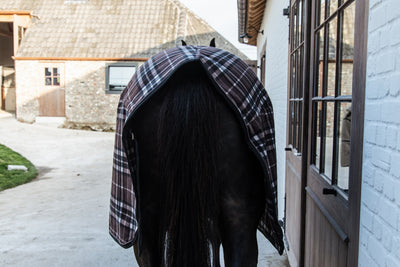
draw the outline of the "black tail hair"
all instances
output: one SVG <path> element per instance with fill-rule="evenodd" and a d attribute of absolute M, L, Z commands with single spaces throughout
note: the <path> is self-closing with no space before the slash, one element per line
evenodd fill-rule
<path fill-rule="evenodd" d="M 172 266 L 176 267 L 187 266 L 211 266 L 210 247 L 218 237 L 213 227 L 217 222 L 218 211 L 216 198 L 218 187 L 216 178 L 217 146 L 217 132 L 218 120 L 215 88 L 205 72 L 199 62 L 192 62 L 184 65 L 175 73 L 161 90 L 168 90 L 165 100 L 161 108 L 161 118 L 158 132 L 159 152 L 159 163 L 161 167 L 163 192 L 165 192 L 164 198 L 160 240 L 163 266 Z M 220 255 L 213 255 L 214 258 Z"/>

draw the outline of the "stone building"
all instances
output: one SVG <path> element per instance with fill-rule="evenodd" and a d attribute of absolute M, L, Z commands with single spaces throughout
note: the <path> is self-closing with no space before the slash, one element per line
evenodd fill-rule
<path fill-rule="evenodd" d="M 247 57 L 197 16 L 176 0 L 43 0 L 39 1 L 29 0 L 0 0 L 0 61 L 2 100 L 2 109 L 15 110 L 18 120 L 31 123 L 41 117 L 64 117 L 67 125 L 105 129 L 114 127 L 119 94 L 131 77 L 137 67 L 153 55 L 163 50 L 179 45 L 183 39 L 189 44 L 208 45 L 212 38 L 216 38 L 216 45 L 244 59 Z"/>
<path fill-rule="evenodd" d="M 398 161 L 400 157 L 400 119 L 399 112 L 400 103 L 400 2 L 396 0 L 238 0 L 239 22 L 238 36 L 240 41 L 257 47 L 259 74 L 273 103 L 275 120 L 278 181 L 278 210 L 285 232 L 286 249 L 291 266 L 380 266 L 400 266 L 400 172 Z"/>

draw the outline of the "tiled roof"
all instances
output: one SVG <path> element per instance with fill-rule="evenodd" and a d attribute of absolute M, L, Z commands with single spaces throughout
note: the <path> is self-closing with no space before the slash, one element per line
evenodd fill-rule
<path fill-rule="evenodd" d="M 177 0 L 0 0 L 0 10 L 9 11 L 33 11 L 32 24 L 28 29 L 17 52 L 17 57 L 58 57 L 81 58 L 148 58 L 161 51 L 176 46 L 182 38 L 190 45 L 208 45 L 211 39 L 215 37 L 217 47 L 224 49 L 244 59 L 247 57 L 204 21 L 189 10 Z"/>

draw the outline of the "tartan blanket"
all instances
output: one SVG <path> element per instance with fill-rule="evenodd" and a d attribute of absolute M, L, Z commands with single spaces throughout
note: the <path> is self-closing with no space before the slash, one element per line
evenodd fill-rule
<path fill-rule="evenodd" d="M 109 220 L 109 232 L 116 242 L 123 247 L 127 248 L 133 245 L 137 239 L 140 216 L 137 212 L 135 180 L 136 176 L 136 158 L 135 145 L 129 129 L 124 127 L 141 104 L 164 84 L 179 67 L 188 62 L 198 60 L 218 87 L 238 111 L 246 127 L 245 135 L 263 165 L 266 197 L 265 202 L 265 210 L 257 227 L 281 254 L 284 249 L 282 230 L 277 220 L 277 180 L 274 124 L 272 104 L 265 89 L 253 71 L 240 59 L 234 55 L 218 48 L 201 46 L 180 46 L 159 53 L 140 66 L 123 92 L 120 97 L 117 116 L 113 165 Z"/>

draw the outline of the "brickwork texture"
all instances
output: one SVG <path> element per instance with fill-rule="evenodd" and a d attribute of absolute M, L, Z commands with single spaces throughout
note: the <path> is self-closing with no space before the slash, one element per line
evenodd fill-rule
<path fill-rule="evenodd" d="M 398 0 L 369 0 L 369 16 L 367 69 L 365 111 L 363 165 L 361 204 L 360 236 L 359 267 L 371 266 L 388 267 L 400 266 L 400 136 L 399 132 L 400 120 L 400 5 Z"/>

